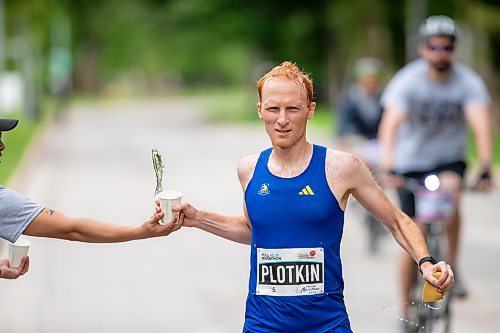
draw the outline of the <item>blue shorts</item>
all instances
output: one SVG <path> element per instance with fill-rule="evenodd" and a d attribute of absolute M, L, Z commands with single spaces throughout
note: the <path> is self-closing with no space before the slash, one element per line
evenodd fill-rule
<path fill-rule="evenodd" d="M 350 324 L 348 319 L 347 318 L 344 322 L 333 330 L 328 332 L 329 333 L 353 333 L 353 331 L 351 329 Z"/>
<path fill-rule="evenodd" d="M 346 318 L 344 322 L 343 322 L 338 326 L 335 329 L 324 332 L 320 332 L 323 333 L 353 333 L 352 329 L 351 331 L 350 323 L 348 318 Z M 243 330 L 243 333 L 252 333 L 251 331 L 247 330 Z"/>

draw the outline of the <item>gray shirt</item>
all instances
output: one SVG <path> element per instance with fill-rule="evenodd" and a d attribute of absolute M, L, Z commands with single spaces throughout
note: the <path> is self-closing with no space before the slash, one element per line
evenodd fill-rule
<path fill-rule="evenodd" d="M 21 234 L 37 215 L 42 211 L 43 207 L 33 202 L 17 192 L 7 188 L 0 186 L 0 237 L 13 243 L 18 239 Z"/>
<path fill-rule="evenodd" d="M 407 116 L 398 133 L 395 150 L 395 170 L 399 172 L 420 171 L 430 170 L 441 164 L 464 160 L 467 141 L 467 127 L 465 119 L 464 110 L 473 104 L 490 105 L 490 97 L 482 80 L 474 71 L 462 64 L 454 62 L 449 80 L 445 82 L 435 82 L 428 77 L 428 63 L 423 59 L 418 59 L 406 65 L 394 76 L 387 86 L 380 100 L 384 108 L 393 107 L 403 110 Z"/>

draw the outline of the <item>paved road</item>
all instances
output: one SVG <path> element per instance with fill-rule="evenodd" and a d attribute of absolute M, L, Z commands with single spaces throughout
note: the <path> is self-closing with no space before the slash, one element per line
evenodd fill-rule
<path fill-rule="evenodd" d="M 119 244 L 84 244 L 32 238 L 30 272 L 18 281 L 0 281 L 0 332 L 17 333 L 98 333 L 172 332 L 179 333 L 232 333 L 241 331 L 247 283 L 249 252 L 247 247 L 220 239 L 196 230 L 187 229 L 165 238 Z M 200 116 L 199 103 L 179 100 L 148 100 L 148 101 L 92 103 L 74 105 L 69 113 L 48 128 L 40 139 L 27 164 L 12 186 L 44 205 L 72 216 L 86 216 L 121 224 L 136 225 L 152 213 L 152 200 L 155 184 L 150 152 L 153 147 L 159 150 L 166 164 L 166 188 L 181 190 L 185 199 L 198 207 L 233 214 L 240 214 L 242 197 L 235 170 L 237 160 L 243 156 L 260 151 L 269 144 L 261 125 L 230 125 L 206 124 Z M 462 269 L 473 294 L 468 300 L 455 304 L 455 333 L 473 332 L 491 333 L 500 331 L 500 255 L 498 218 L 500 193 L 491 195 L 467 194 L 465 211 L 466 221 Z M 346 286 L 346 300 L 354 332 L 383 333 L 397 332 L 396 310 L 388 313 L 382 309 L 398 304 L 396 269 L 398 248 L 388 237 L 380 254 L 366 255 L 364 228 L 354 206 L 348 212 L 342 248 Z M 329 138 L 310 132 L 309 137 L 319 144 L 331 145 Z"/>

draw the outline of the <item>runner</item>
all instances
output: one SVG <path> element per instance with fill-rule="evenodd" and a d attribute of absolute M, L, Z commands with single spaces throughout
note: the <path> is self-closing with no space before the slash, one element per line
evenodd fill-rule
<path fill-rule="evenodd" d="M 32 236 L 54 238 L 83 242 L 102 243 L 122 242 L 161 236 L 165 236 L 180 228 L 180 224 L 176 223 L 173 219 L 164 225 L 158 223 L 165 215 L 157 204 L 153 216 L 141 225 L 136 227 L 120 226 L 83 218 L 71 218 L 35 203 L 13 190 L 0 186 L 0 237 L 13 243 L 19 238 L 21 234 Z M 29 268 L 29 257 L 24 257 L 19 267 L 11 267 L 7 259 L 0 258 L 0 278 L 15 279 L 27 272 Z M 7 119 L 0 119 L 0 158 L 5 148 L 2 138 L 2 134 L 15 128 L 19 120 Z"/>
<path fill-rule="evenodd" d="M 233 241 L 251 245 L 251 262 L 248 294 L 243 332 L 352 332 L 344 302 L 340 246 L 343 231 L 344 213 L 349 196 L 353 195 L 361 204 L 388 227 L 397 241 L 421 267 L 424 278 L 445 293 L 453 282 L 453 271 L 444 261 L 431 265 L 427 248 L 419 228 L 387 199 L 364 163 L 352 155 L 313 144 L 306 140 L 307 121 L 314 115 L 316 104 L 313 100 L 313 85 L 311 79 L 293 63 L 284 62 L 262 77 L 257 84 L 260 100 L 257 105 L 258 115 L 262 120 L 273 147 L 258 154 L 243 158 L 238 165 L 238 175 L 244 194 L 244 211 L 242 216 L 226 216 L 213 212 L 198 210 L 186 202 L 173 209 L 180 212 L 180 221 L 185 226 L 198 228 Z M 431 274 L 437 271 L 443 272 L 438 281 Z"/>

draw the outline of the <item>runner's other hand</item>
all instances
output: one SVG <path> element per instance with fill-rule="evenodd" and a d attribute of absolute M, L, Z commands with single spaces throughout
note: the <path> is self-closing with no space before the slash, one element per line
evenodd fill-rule
<path fill-rule="evenodd" d="M 421 267 L 422 275 L 426 281 L 437 287 L 439 292 L 443 294 L 443 295 L 447 293 L 454 281 L 454 274 L 450 266 L 445 261 L 441 261 L 434 265 L 428 263 L 424 263 Z M 441 272 L 441 275 L 439 279 L 437 279 L 432 275 L 436 272 Z"/>

